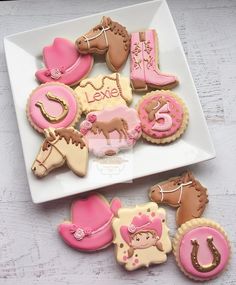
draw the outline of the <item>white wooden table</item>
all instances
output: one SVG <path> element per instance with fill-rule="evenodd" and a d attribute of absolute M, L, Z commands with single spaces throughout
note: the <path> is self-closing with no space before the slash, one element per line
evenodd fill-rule
<path fill-rule="evenodd" d="M 131 273 L 126 271 L 116 263 L 112 246 L 100 252 L 89 254 L 77 252 L 66 246 L 58 236 L 56 232 L 57 224 L 69 215 L 69 205 L 73 198 L 63 199 L 41 205 L 34 205 L 31 200 L 30 193 L 28 188 L 21 147 L 9 82 L 3 48 L 2 40 L 0 46 L 0 213 L 0 284 L 16 285 L 37 284 L 132 284 L 182 284 L 192 284 L 177 268 L 172 255 L 170 255 L 166 264 L 139 270 Z M 207 186 L 209 191 L 209 204 L 205 212 L 205 216 L 216 220 L 224 226 L 232 242 L 232 248 L 234 253 L 236 244 L 236 99 L 236 1 L 230 0 L 177 0 L 167 0 L 182 41 L 199 94 L 203 108 L 217 152 L 217 159 L 189 167 L 203 184 Z M 6 35 L 57 22 L 140 2 L 133 0 L 112 1 L 102 0 L 93 1 L 59 0 L 43 0 L 37 1 L 24 0 L 20 1 L 0 1 L 0 38 Z M 109 199 L 117 195 L 123 200 L 123 204 L 129 206 L 147 201 L 147 188 L 158 179 L 154 176 L 140 179 L 131 184 L 118 185 L 103 190 L 102 193 Z M 226 272 L 219 278 L 206 284 L 236 284 L 236 260 L 233 254 L 231 262 Z M 172 237 L 175 233 L 174 210 L 168 208 L 168 216 Z M 185 169 L 180 169 L 167 173 L 163 173 L 160 179 L 180 173 Z"/>

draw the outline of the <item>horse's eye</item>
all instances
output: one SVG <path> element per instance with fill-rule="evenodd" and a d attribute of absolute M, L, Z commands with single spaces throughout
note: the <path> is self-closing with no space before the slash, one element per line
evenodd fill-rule
<path fill-rule="evenodd" d="M 138 238 L 136 238 L 136 241 L 140 241 L 140 239 Z"/>
<path fill-rule="evenodd" d="M 149 236 L 147 236 L 146 238 L 148 241 L 149 237 Z"/>
<path fill-rule="evenodd" d="M 48 142 L 47 147 L 49 148 L 51 146 Z"/>
<path fill-rule="evenodd" d="M 177 185 L 181 185 L 180 181 L 179 183 L 178 181 Z"/>

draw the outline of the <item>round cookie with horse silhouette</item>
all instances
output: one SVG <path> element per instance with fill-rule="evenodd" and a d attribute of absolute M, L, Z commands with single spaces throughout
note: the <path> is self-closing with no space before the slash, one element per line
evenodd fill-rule
<path fill-rule="evenodd" d="M 80 118 L 82 111 L 80 104 L 73 89 L 66 85 L 62 83 L 56 82 L 50 82 L 48 83 L 42 84 L 33 90 L 28 100 L 26 109 L 27 117 L 30 123 L 34 129 L 41 133 L 46 129 L 50 127 L 55 128 L 64 128 L 74 126 Z"/>
<path fill-rule="evenodd" d="M 122 149 L 129 149 L 133 147 L 141 135 L 141 130 L 140 121 L 137 113 L 135 109 L 121 105 L 117 107 L 95 112 L 91 112 L 87 115 L 85 120 L 80 124 L 80 131 L 88 141 L 89 151 L 93 153 L 94 155 L 99 157 L 107 155 L 109 156 L 118 153 Z"/>
<path fill-rule="evenodd" d="M 227 267 L 231 252 L 230 243 L 224 229 L 218 224 L 211 220 L 203 218 L 197 218 L 184 223 L 178 230 L 173 241 L 173 251 L 178 265 L 184 274 L 190 278 L 195 280 L 204 281 L 215 278 Z"/>
<path fill-rule="evenodd" d="M 175 140 L 181 136 L 184 132 L 188 124 L 189 118 L 189 114 L 186 106 L 183 100 L 171 91 L 165 91 L 153 91 L 149 93 L 142 97 L 138 103 L 137 108 L 142 128 L 142 134 L 145 139 L 153 143 L 158 144 L 162 144 L 169 143 Z"/>

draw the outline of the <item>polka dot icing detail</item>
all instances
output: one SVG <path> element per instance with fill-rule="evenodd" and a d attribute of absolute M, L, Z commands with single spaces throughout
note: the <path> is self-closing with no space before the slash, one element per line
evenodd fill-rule
<path fill-rule="evenodd" d="M 164 95 L 161 93 L 156 93 L 142 101 L 139 106 L 139 114 L 143 131 L 148 135 L 152 137 L 157 139 L 169 137 L 178 131 L 182 124 L 183 118 L 183 113 L 184 113 L 182 105 L 174 98 L 166 93 Z M 160 102 L 160 100 L 164 99 L 168 105 L 168 109 L 162 110 L 155 112 L 156 107 L 154 102 Z M 160 125 L 165 126 L 167 118 L 168 122 L 164 130 Z M 155 127 L 156 123 L 160 126 L 159 129 L 163 129 L 163 130 L 159 130 Z M 147 107 L 149 107 L 150 111 L 147 111 Z M 149 115 L 152 111 L 153 115 Z M 159 117 L 157 117 L 157 113 L 159 113 Z M 152 102 L 153 104 L 153 111 L 152 108 Z M 152 117 L 152 119 L 149 118 Z"/>
<path fill-rule="evenodd" d="M 30 97 L 28 101 L 27 110 L 27 115 L 29 120 L 35 129 L 41 132 L 45 129 L 51 127 L 55 128 L 59 128 L 73 126 L 80 116 L 81 112 L 76 97 L 75 97 L 73 89 L 63 84 L 57 83 L 47 83 L 41 85 L 32 92 Z"/>
<path fill-rule="evenodd" d="M 230 249 L 227 241 L 222 233 L 215 229 L 207 226 L 203 226 L 191 230 L 184 235 L 181 241 L 179 249 L 180 264 L 181 264 L 186 272 L 195 277 L 203 279 L 210 279 L 214 277 L 220 273 L 224 269 L 227 264 L 229 257 L 230 253 Z M 219 264 L 215 266 L 212 266 L 212 270 L 208 272 L 203 272 L 195 266 L 194 265 L 194 261 L 191 256 L 193 249 L 193 241 L 196 240 L 199 246 L 198 251 L 196 257 L 197 262 L 203 267 L 209 265 L 213 262 L 214 258 L 213 254 L 210 249 L 207 240 L 208 238 L 212 238 L 212 242 L 214 246 L 219 254 L 220 258 Z"/>

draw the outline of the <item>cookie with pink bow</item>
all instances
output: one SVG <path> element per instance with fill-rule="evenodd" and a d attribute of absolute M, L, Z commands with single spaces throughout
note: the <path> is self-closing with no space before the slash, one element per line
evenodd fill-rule
<path fill-rule="evenodd" d="M 134 208 L 120 208 L 117 215 L 113 220 L 112 225 L 115 237 L 113 241 L 116 246 L 116 260 L 128 270 L 134 270 L 141 267 L 147 267 L 151 264 L 159 264 L 165 262 L 167 259 L 167 254 L 172 250 L 171 241 L 168 234 L 169 230 L 166 224 L 166 214 L 164 209 L 158 208 L 157 204 L 152 202 L 141 205 L 139 205 Z"/>
<path fill-rule="evenodd" d="M 63 83 L 67 85 L 73 86 L 77 84 L 88 75 L 93 65 L 93 56 L 89 54 L 83 55 L 78 52 L 74 44 L 68 40 L 63 38 L 55 38 L 51 46 L 47 46 L 43 48 L 43 60 L 45 67 L 38 70 L 35 74 L 36 78 L 42 83 L 51 82 L 59 82 Z"/>
<path fill-rule="evenodd" d="M 121 203 L 118 198 L 114 198 L 109 204 L 107 200 L 102 195 L 98 194 L 92 194 L 86 198 L 77 200 L 72 203 L 71 212 L 71 221 L 64 222 L 58 226 L 58 230 L 59 234 L 66 244 L 70 246 L 75 249 L 83 251 L 94 251 L 102 249 L 108 246 L 112 243 L 113 238 L 112 225 L 111 225 L 113 217 L 117 214 L 118 209 L 121 207 Z"/>
<path fill-rule="evenodd" d="M 88 141 L 89 151 L 93 153 L 94 155 L 99 157 L 107 155 L 113 155 L 117 153 L 122 149 L 129 149 L 133 147 L 141 135 L 141 130 L 140 121 L 136 110 L 123 105 L 113 108 L 105 109 L 101 111 L 91 112 L 87 115 L 85 120 L 80 124 L 80 131 Z"/>
<path fill-rule="evenodd" d="M 187 127 L 189 119 L 189 114 L 186 105 L 182 99 L 174 93 L 170 91 L 160 91 L 152 91 L 141 98 L 137 105 L 137 110 L 141 121 L 142 131 L 142 136 L 147 140 L 153 143 L 158 144 L 164 144 L 169 143 L 174 141 L 182 135 L 185 131 Z"/>

